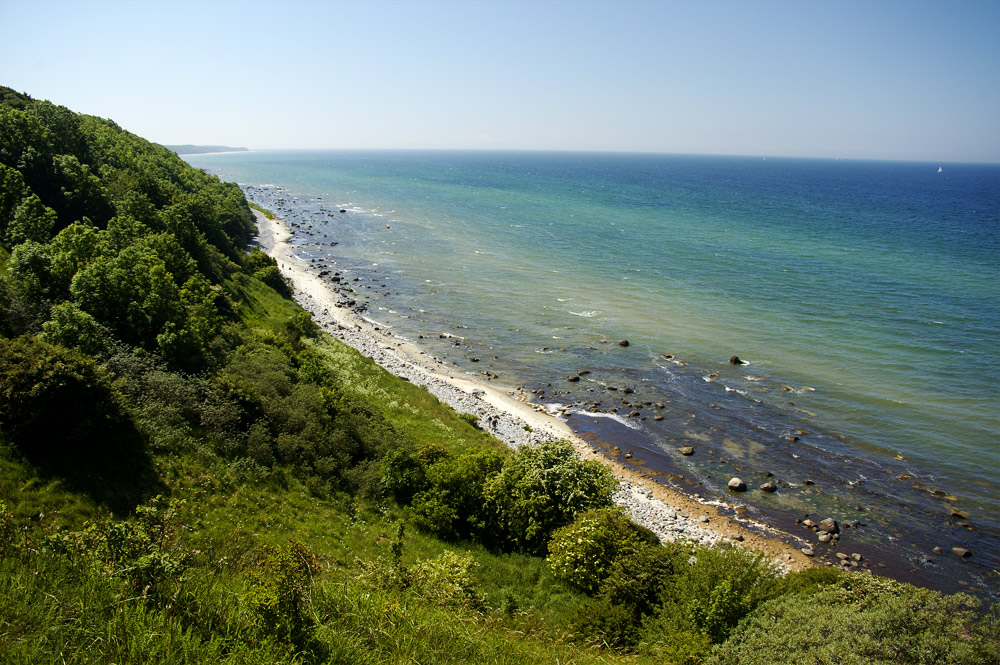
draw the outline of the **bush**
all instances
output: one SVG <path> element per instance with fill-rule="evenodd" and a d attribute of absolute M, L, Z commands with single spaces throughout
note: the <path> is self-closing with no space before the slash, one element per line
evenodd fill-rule
<path fill-rule="evenodd" d="M 258 279 L 286 299 L 291 299 L 293 294 L 290 283 L 276 266 L 270 265 L 259 269 L 254 272 L 254 277 Z"/>
<path fill-rule="evenodd" d="M 98 323 L 90 314 L 81 310 L 75 303 L 65 302 L 54 306 L 51 311 L 51 319 L 43 324 L 43 337 L 47 340 L 70 348 L 74 348 L 90 355 L 99 355 L 107 352 L 109 348 L 109 331 Z"/>
<path fill-rule="evenodd" d="M 310 610 L 313 579 L 318 573 L 318 558 L 308 547 L 293 538 L 285 547 L 263 546 L 259 549 L 256 564 L 248 573 L 252 587 L 243 599 L 253 625 L 263 637 L 271 637 L 301 648 L 311 641 L 317 624 Z"/>
<path fill-rule="evenodd" d="M 600 597 L 591 599 L 581 608 L 577 615 L 576 622 L 576 627 L 592 641 L 608 647 L 621 648 L 630 646 L 638 640 L 638 630 L 631 608 L 616 605 L 606 598 Z"/>
<path fill-rule="evenodd" d="M 0 556 L 4 556 L 12 550 L 14 545 L 17 532 L 16 522 L 13 515 L 4 502 L 0 501 Z"/>
<path fill-rule="evenodd" d="M 975 631 L 977 601 L 968 595 L 958 594 L 950 596 L 881 578 L 852 573 L 837 584 L 828 586 L 814 594 L 793 594 L 774 599 L 762 605 L 715 651 L 707 663 L 713 665 L 747 665 L 809 662 L 851 665 L 951 665 L 996 662 L 998 640 L 968 639 Z"/>
<path fill-rule="evenodd" d="M 583 510 L 610 506 L 612 494 L 617 485 L 616 479 L 604 465 L 594 460 L 584 460 L 577 456 L 571 444 L 565 441 L 556 441 L 534 446 L 523 446 L 507 459 L 500 473 L 489 479 L 484 487 L 484 495 L 499 544 L 521 551 L 542 554 L 553 530 L 571 522 L 576 515 Z"/>
<path fill-rule="evenodd" d="M 483 451 L 454 457 L 444 457 L 426 468 L 427 489 L 417 493 L 413 498 L 411 508 L 414 522 L 418 527 L 448 540 L 465 538 L 484 539 L 488 524 L 488 514 L 484 504 L 483 494 L 486 483 L 499 472 L 503 464 L 503 455 L 494 451 Z"/>
<path fill-rule="evenodd" d="M 672 543 L 664 545 L 645 544 L 633 551 L 622 556 L 615 560 L 600 588 L 599 596 L 607 599 L 614 604 L 631 608 L 637 622 L 659 609 L 664 592 L 674 575 L 686 565 L 687 553 L 682 546 Z"/>
<path fill-rule="evenodd" d="M 426 487 L 426 471 L 424 465 L 418 456 L 407 448 L 402 447 L 388 451 L 381 461 L 381 489 L 387 496 L 391 496 L 401 505 L 409 505 L 415 495 Z"/>
<path fill-rule="evenodd" d="M 411 587 L 417 594 L 439 606 L 461 606 L 475 608 L 483 607 L 476 590 L 473 571 L 479 565 L 469 553 L 460 554 L 447 550 L 438 557 L 419 563 L 410 570 Z"/>
<path fill-rule="evenodd" d="M 658 622 L 662 628 L 702 633 L 714 643 L 723 642 L 740 621 L 757 606 L 780 593 L 780 576 L 766 556 L 740 547 L 697 548 L 693 561 L 688 565 L 679 567 L 664 590 L 663 605 Z M 646 637 L 654 643 L 658 638 L 654 633 Z"/>
<path fill-rule="evenodd" d="M 106 452 L 119 437 L 116 427 L 120 413 L 106 377 L 91 359 L 77 352 L 30 337 L 20 337 L 12 340 L 0 338 L 0 423 L 13 441 L 29 457 L 69 456 L 76 459 Z"/>
<path fill-rule="evenodd" d="M 642 545 L 639 533 L 627 516 L 618 508 L 591 509 L 578 515 L 572 523 L 555 531 L 548 545 L 549 552 L 548 561 L 554 576 L 591 595 L 595 595 L 618 559 L 633 553 Z"/>
<path fill-rule="evenodd" d="M 168 596 L 170 589 L 180 581 L 187 566 L 187 553 L 179 552 L 178 538 L 185 526 L 179 514 L 184 502 L 157 496 L 146 505 L 137 508 L 135 518 L 126 520 L 104 519 L 88 523 L 79 531 L 52 535 L 45 540 L 45 549 L 84 559 L 95 565 L 106 578 L 121 580 L 127 595 L 134 598 L 161 600 Z"/>

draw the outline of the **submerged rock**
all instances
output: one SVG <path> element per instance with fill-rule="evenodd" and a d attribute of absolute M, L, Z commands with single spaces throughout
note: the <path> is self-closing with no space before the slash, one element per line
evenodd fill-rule
<path fill-rule="evenodd" d="M 685 446 L 677 449 L 680 454 L 685 456 L 689 456 L 693 455 L 694 451 L 693 447 L 689 446 Z"/>
<path fill-rule="evenodd" d="M 747 487 L 744 481 L 737 477 L 734 477 L 728 481 L 728 488 L 732 491 L 741 492 L 746 491 Z"/>
<path fill-rule="evenodd" d="M 768 493 L 772 493 L 776 492 L 777 488 L 776 484 L 772 482 L 766 482 L 759 487 L 760 490 Z"/>

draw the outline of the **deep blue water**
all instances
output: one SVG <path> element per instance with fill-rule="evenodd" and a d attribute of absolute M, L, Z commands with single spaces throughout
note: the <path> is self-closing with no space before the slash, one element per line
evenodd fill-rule
<path fill-rule="evenodd" d="M 830 514 L 858 525 L 844 541 L 884 559 L 891 572 L 952 589 L 958 582 L 996 588 L 1000 540 L 1000 391 L 997 386 L 1000 300 L 1000 165 L 943 164 L 618 154 L 613 153 L 339 152 L 262 152 L 188 156 L 187 161 L 244 185 L 272 185 L 255 193 L 294 224 L 299 255 L 340 270 L 372 317 L 472 373 L 492 372 L 505 384 L 532 389 L 540 402 L 568 407 L 576 428 L 602 445 L 627 444 L 663 481 L 706 497 L 727 498 L 725 482 L 737 473 L 754 488 L 770 473 L 781 489 L 774 496 L 755 490 L 739 497 L 756 517 L 794 530 L 794 517 Z M 968 547 L 974 556 L 963 562 L 949 552 L 952 546 Z M 698 450 L 690 459 L 676 454 L 676 447 L 691 444 Z M 565 379 L 582 368 L 591 371 L 576 384 Z M 730 365 L 733 354 L 750 364 Z"/>

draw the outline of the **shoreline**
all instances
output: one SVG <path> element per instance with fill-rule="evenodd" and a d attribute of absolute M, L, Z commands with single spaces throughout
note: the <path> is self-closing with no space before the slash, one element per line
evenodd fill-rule
<path fill-rule="evenodd" d="M 426 389 L 458 412 L 475 414 L 483 428 L 511 448 L 555 438 L 569 440 L 581 458 L 596 460 L 607 466 L 622 483 L 613 500 L 637 523 L 650 529 L 663 540 L 690 540 L 705 545 L 736 543 L 765 554 L 784 570 L 794 571 L 817 564 L 800 549 L 808 545 L 807 541 L 752 520 L 742 520 L 722 513 L 721 508 L 739 511 L 738 507 L 704 502 L 665 486 L 654 479 L 609 458 L 573 432 L 565 422 L 538 405 L 528 402 L 523 393 L 472 378 L 444 362 L 429 355 L 411 342 L 397 336 L 338 304 L 340 297 L 320 277 L 309 272 L 290 251 L 291 229 L 280 219 L 272 219 L 253 208 L 259 230 L 258 241 L 262 249 L 276 260 L 282 272 L 292 282 L 295 300 L 311 314 L 321 329 L 370 358 L 386 370 Z"/>

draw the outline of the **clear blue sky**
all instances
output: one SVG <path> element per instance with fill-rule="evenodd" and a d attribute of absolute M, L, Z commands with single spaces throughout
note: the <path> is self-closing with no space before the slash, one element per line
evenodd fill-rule
<path fill-rule="evenodd" d="M 125 128 L 157 142 L 237 145 L 258 148 L 441 148 L 641 151 L 954 161 L 1000 161 L 1000 1 L 980 1 L 645 1 L 311 1 L 258 2 L 184 1 L 0 0 L 0 83 L 81 112 L 112 118 Z"/>

